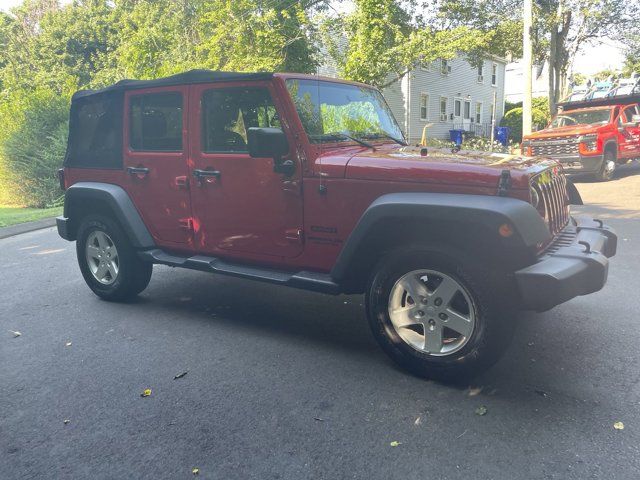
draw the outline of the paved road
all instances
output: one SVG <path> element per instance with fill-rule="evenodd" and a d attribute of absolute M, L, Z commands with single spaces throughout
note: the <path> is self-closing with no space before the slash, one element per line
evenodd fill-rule
<path fill-rule="evenodd" d="M 618 479 L 640 478 L 640 371 L 638 281 L 640 230 L 640 166 L 621 171 L 622 178 L 607 184 L 579 183 L 585 199 L 597 204 L 579 209 L 603 216 L 620 234 L 619 255 L 613 260 L 609 284 L 602 292 L 575 300 L 542 315 L 523 314 L 513 346 L 499 364 L 475 382 L 483 393 L 470 397 L 468 391 L 417 379 L 396 368 L 377 347 L 366 325 L 360 297 L 330 297 L 158 266 L 149 287 L 135 304 L 111 304 L 96 299 L 84 285 L 76 265 L 73 245 L 60 240 L 52 228 L 0 241 L 0 478 L 192 478 L 192 467 L 200 468 L 199 478 L 216 479 L 390 478 L 427 479 L 487 478 Z M 488 409 L 484 417 L 473 413 L 482 404 Z M 613 430 L 616 421 L 624 422 L 625 430 Z M 145 388 L 153 389 L 149 398 L 139 396 Z M 186 370 L 189 374 L 175 381 L 174 376 Z M 23 333 L 15 339 L 9 330 Z"/>

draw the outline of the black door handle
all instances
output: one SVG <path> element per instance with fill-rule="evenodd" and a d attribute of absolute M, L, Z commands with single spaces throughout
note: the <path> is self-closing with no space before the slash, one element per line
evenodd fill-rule
<path fill-rule="evenodd" d="M 127 172 L 132 175 L 141 175 L 143 176 L 149 173 L 149 168 L 143 167 L 127 167 Z"/>
<path fill-rule="evenodd" d="M 193 171 L 193 175 L 198 181 L 198 183 L 201 187 L 203 182 L 208 178 L 214 178 L 219 179 L 221 175 L 220 171 L 214 170 L 205 170 L 195 169 Z"/>

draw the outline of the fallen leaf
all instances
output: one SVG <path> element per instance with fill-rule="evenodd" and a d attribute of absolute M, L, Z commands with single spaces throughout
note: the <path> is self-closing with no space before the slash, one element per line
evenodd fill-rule
<path fill-rule="evenodd" d="M 72 342 L 70 341 L 68 342 L 66 342 L 65 345 L 66 347 L 70 347 L 72 344 Z"/>
<path fill-rule="evenodd" d="M 483 405 L 482 405 L 475 410 L 476 415 L 482 416 L 486 415 L 487 411 L 487 407 Z"/>
<path fill-rule="evenodd" d="M 324 420 L 323 418 L 318 417 L 314 417 L 314 420 L 321 422 L 325 421 Z"/>
<path fill-rule="evenodd" d="M 63 419 L 63 423 L 66 425 L 70 423 L 70 420 L 69 419 L 65 419 L 64 421 Z"/>
<path fill-rule="evenodd" d="M 414 422 L 414 425 L 418 426 L 422 424 L 422 416 L 418 416 Z"/>
<path fill-rule="evenodd" d="M 197 468 L 193 468 L 192 470 L 192 474 L 194 475 L 198 475 L 199 473 L 199 469 Z"/>
<path fill-rule="evenodd" d="M 21 332 L 17 331 L 14 331 L 10 330 L 8 331 L 12 333 L 14 338 L 19 337 L 22 335 Z"/>
<path fill-rule="evenodd" d="M 187 375 L 188 371 L 184 371 L 184 372 L 178 374 L 174 376 L 174 380 L 182 378 Z"/>
<path fill-rule="evenodd" d="M 622 430 L 624 429 L 624 425 L 623 422 L 617 422 L 613 424 L 614 428 L 614 429 L 618 430 Z"/>
<path fill-rule="evenodd" d="M 482 391 L 483 387 L 469 387 L 468 392 L 467 391 L 468 396 L 475 396 L 479 395 Z"/>
<path fill-rule="evenodd" d="M 400 444 L 401 446 L 401 442 L 396 441 L 392 441 L 391 443 L 390 441 L 390 446 L 395 447 L 399 446 Z"/>
<path fill-rule="evenodd" d="M 151 395 L 152 394 L 152 390 L 150 389 L 146 389 L 139 395 L 142 397 L 147 397 Z"/>

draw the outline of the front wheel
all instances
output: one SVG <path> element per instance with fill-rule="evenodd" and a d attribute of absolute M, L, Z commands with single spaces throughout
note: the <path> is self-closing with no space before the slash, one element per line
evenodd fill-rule
<path fill-rule="evenodd" d="M 509 306 L 506 282 L 500 280 L 492 281 L 493 271 L 477 265 L 465 266 L 454 258 L 435 252 L 414 250 L 391 255 L 380 263 L 370 282 L 367 294 L 367 313 L 374 336 L 388 355 L 406 369 L 422 377 L 451 382 L 466 380 L 490 367 L 505 351 L 512 337 L 515 321 L 513 310 Z"/>
<path fill-rule="evenodd" d="M 106 300 L 117 301 L 130 299 L 144 290 L 150 281 L 153 265 L 140 260 L 126 235 L 116 222 L 107 217 L 95 215 L 86 217 L 79 227 L 76 244 L 77 256 L 80 269 L 87 284 L 95 294 Z"/>
<path fill-rule="evenodd" d="M 603 162 L 600 169 L 595 175 L 596 181 L 609 181 L 613 178 L 616 168 L 616 157 L 615 153 L 611 151 L 604 152 Z"/>

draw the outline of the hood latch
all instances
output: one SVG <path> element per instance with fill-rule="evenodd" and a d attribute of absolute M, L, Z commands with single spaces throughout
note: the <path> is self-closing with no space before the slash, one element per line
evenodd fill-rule
<path fill-rule="evenodd" d="M 511 186 L 511 177 L 510 170 L 502 170 L 498 186 L 497 196 L 506 196 L 508 191 Z"/>

